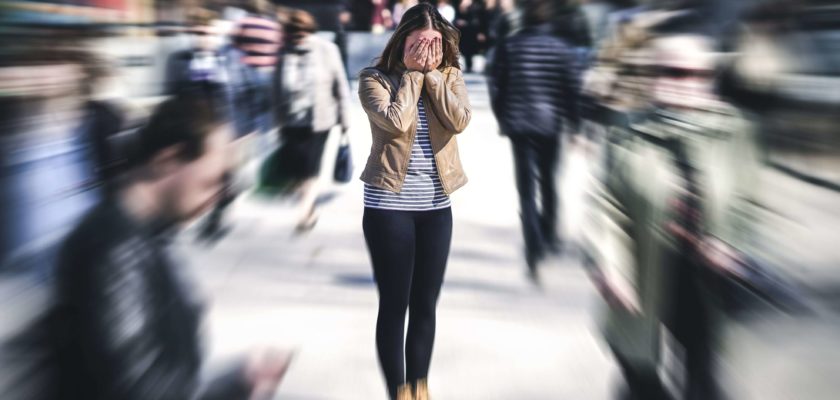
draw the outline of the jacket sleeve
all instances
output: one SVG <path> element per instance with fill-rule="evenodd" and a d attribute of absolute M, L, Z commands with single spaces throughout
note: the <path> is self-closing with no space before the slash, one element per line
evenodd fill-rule
<path fill-rule="evenodd" d="M 567 66 L 563 82 L 562 81 L 565 106 L 565 112 L 569 126 L 566 131 L 576 136 L 579 132 L 581 121 L 581 103 L 582 99 L 581 92 L 581 79 L 582 71 L 580 58 L 574 51 L 570 49 L 567 56 Z"/>
<path fill-rule="evenodd" d="M 446 128 L 456 133 L 462 133 L 467 127 L 471 118 L 471 111 L 466 88 L 461 71 L 457 69 L 453 69 L 451 81 L 445 75 L 436 69 L 425 74 L 425 85 L 426 91 L 430 98 L 432 108 L 438 118 Z"/>
<path fill-rule="evenodd" d="M 505 132 L 504 119 L 502 118 L 504 101 L 507 97 L 508 68 L 508 59 L 506 45 L 506 39 L 502 36 L 495 48 L 492 65 L 488 75 L 488 87 L 492 111 L 499 122 L 501 131 Z"/>
<path fill-rule="evenodd" d="M 401 78 L 400 87 L 395 98 L 391 100 L 391 93 L 376 76 L 377 72 L 368 70 L 363 70 L 360 76 L 359 89 L 360 100 L 365 111 L 372 122 L 384 130 L 396 136 L 407 134 L 416 122 L 417 104 L 421 94 L 424 75 L 420 72 L 414 71 L 405 73 Z"/>

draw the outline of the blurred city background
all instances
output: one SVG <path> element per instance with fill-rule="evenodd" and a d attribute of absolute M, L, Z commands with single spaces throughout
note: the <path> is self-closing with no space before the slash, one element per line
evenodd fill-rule
<path fill-rule="evenodd" d="M 840 0 L 443 0 L 431 2 L 461 31 L 461 63 L 472 109 L 472 122 L 457 140 L 469 184 L 452 196 L 454 236 L 439 308 L 430 384 L 434 399 L 510 400 L 660 398 L 685 399 L 783 400 L 835 399 L 840 389 L 840 118 Z M 134 167 L 141 134 L 158 106 L 179 93 L 202 90 L 223 96 L 239 144 L 236 165 L 212 208 L 179 231 L 159 234 L 178 254 L 177 268 L 189 271 L 195 296 L 204 299 L 202 376 L 209 376 L 249 349 L 265 345 L 295 354 L 273 398 L 296 400 L 385 399 L 375 348 L 377 294 L 362 230 L 363 184 L 358 178 L 371 148 L 371 127 L 356 94 L 358 72 L 379 57 L 405 10 L 418 2 L 407 0 L 36 0 L 0 2 L 0 343 L 0 399 L 40 399 L 38 343 L 20 352 L 18 344 L 52 308 L 63 242 L 88 211 L 117 195 Z M 337 125 L 325 138 L 317 182 L 299 182 L 283 168 L 295 169 L 277 114 L 291 78 L 278 71 L 313 26 L 319 39 L 337 45 L 348 94 L 335 100 L 347 107 L 346 136 Z M 555 139 L 525 159 L 515 146 L 516 123 L 528 123 Z M 561 71 L 571 79 L 573 116 L 554 109 L 544 88 L 561 86 L 548 71 Z M 510 113 L 520 105 L 567 120 L 563 132 Z M 574 63 L 556 63 L 539 43 L 542 36 L 558 38 L 574 53 Z M 536 244 L 528 224 L 547 222 L 560 243 Z M 322 72 L 325 59 L 304 67 Z"/>

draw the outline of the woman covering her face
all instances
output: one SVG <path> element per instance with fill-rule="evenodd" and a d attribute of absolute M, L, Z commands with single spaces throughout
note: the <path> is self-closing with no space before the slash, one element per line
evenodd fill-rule
<path fill-rule="evenodd" d="M 373 138 L 370 156 L 362 176 L 365 183 L 363 228 L 372 263 L 380 299 L 376 333 L 378 355 L 391 399 L 428 399 L 427 381 L 435 332 L 435 312 L 450 248 L 452 225 L 450 195 L 467 182 L 459 157 L 456 135 L 466 129 L 471 117 L 466 88 L 458 61 L 460 32 L 443 18 L 434 6 L 422 2 L 406 12 L 375 66 L 362 71 L 360 75 L 359 96 L 369 119 Z M 406 334 L 405 319 L 408 309 L 409 321 Z"/>

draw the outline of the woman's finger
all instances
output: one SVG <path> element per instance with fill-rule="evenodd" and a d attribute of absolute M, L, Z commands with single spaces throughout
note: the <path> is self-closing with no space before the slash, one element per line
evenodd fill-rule
<path fill-rule="evenodd" d="M 406 54 L 404 55 L 408 56 L 412 56 L 414 55 L 419 44 L 419 41 L 416 41 L 410 45 L 408 50 Z"/>
<path fill-rule="evenodd" d="M 411 56 L 416 58 L 417 55 L 419 50 L 422 45 L 422 39 L 415 41 L 410 53 Z"/>
<path fill-rule="evenodd" d="M 419 49 L 418 54 L 422 56 L 425 56 L 428 50 L 429 44 L 428 40 L 424 39 L 423 38 L 423 43 L 422 43 L 420 48 Z"/>

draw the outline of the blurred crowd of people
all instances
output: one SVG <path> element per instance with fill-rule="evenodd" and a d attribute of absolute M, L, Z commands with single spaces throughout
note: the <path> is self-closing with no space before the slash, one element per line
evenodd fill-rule
<path fill-rule="evenodd" d="M 487 71 L 491 101 L 502 134 L 510 138 L 513 150 L 528 273 L 534 281 L 546 255 L 567 249 L 557 227 L 559 202 L 555 183 L 561 150 L 581 150 L 588 160 L 587 209 L 578 248 L 594 284 L 604 299 L 603 335 L 628 384 L 623 398 L 642 399 L 678 398 L 683 399 L 752 398 L 762 391 L 731 376 L 733 365 L 762 368 L 746 356 L 758 343 L 735 346 L 732 331 L 769 333 L 784 330 L 792 317 L 803 334 L 823 334 L 834 316 L 830 293 L 836 293 L 838 252 L 828 244 L 839 237 L 828 227 L 837 225 L 840 209 L 827 205 L 838 199 L 836 99 L 826 95 L 835 84 L 836 63 L 837 1 L 586 1 L 570 9 L 557 2 L 523 0 L 498 38 Z M 814 374 L 819 367 L 813 356 L 798 354 L 789 361 Z"/>
<path fill-rule="evenodd" d="M 338 45 L 317 35 L 316 18 L 306 11 L 255 1 L 221 7 L 190 8 L 184 25 L 154 27 L 161 47 L 167 37 L 181 43 L 164 50 L 159 74 L 160 90 L 148 90 L 145 97 L 133 98 L 124 92 L 110 98 L 103 88 L 109 66 L 103 40 L 113 34 L 108 25 L 51 25 L 47 23 L 8 23 L 6 36 L 19 42 L 4 42 L 0 79 L 0 111 L 3 209 L 0 271 L 34 275 L 49 288 L 49 302 L 2 350 L 3 399 L 270 399 L 290 362 L 291 354 L 274 349 L 254 350 L 216 378 L 201 379 L 203 353 L 200 337 L 204 302 L 170 247 L 177 233 L 202 216 L 197 238 L 214 243 L 230 229 L 225 211 L 240 193 L 256 184 L 271 192 L 296 196 L 301 207 L 297 233 L 311 230 L 317 221 L 318 178 L 327 135 L 336 126 L 344 136 L 348 127 L 349 83 Z M 249 164 L 265 164 L 259 180 Z"/>
<path fill-rule="evenodd" d="M 465 61 L 464 72 L 473 72 L 473 65 L 475 56 L 483 54 L 493 45 L 490 33 L 494 24 L 514 9 L 514 0 L 441 0 L 432 2 L 444 18 L 457 27 L 461 31 L 460 49 Z M 370 22 L 370 29 L 374 32 L 384 32 L 395 28 L 400 22 L 405 11 L 417 4 L 419 0 L 371 0 L 369 5 L 373 8 L 368 14 L 372 15 Z M 361 15 L 365 15 L 365 11 L 360 11 Z M 355 5 L 357 9 L 364 6 Z"/>
<path fill-rule="evenodd" d="M 541 267 L 552 254 L 578 253 L 603 301 L 603 336 L 627 383 L 622 399 L 753 399 L 756 391 L 726 374 L 725 364 L 761 369 L 748 359 L 748 346 L 729 347 L 733 332 L 756 332 L 757 337 L 793 325 L 801 335 L 836 335 L 839 251 L 840 149 L 838 97 L 840 2 L 833 0 L 459 0 L 433 1 L 441 15 L 460 29 L 464 72 L 473 72 L 476 56 L 483 55 L 492 111 L 512 147 L 528 277 L 539 284 Z M 246 357 L 226 375 L 201 383 L 200 319 L 203 303 L 179 274 L 166 246 L 174 230 L 209 210 L 199 229 L 201 239 L 215 241 L 228 230 L 224 211 L 248 185 L 248 165 L 265 159 L 259 185 L 268 191 L 295 192 L 301 208 L 297 232 L 308 232 L 318 221 L 319 172 L 327 138 L 333 129 L 346 136 L 350 126 L 345 24 L 382 33 L 394 28 L 416 0 L 341 2 L 332 42 L 319 35 L 317 18 L 308 12 L 257 1 L 201 8 L 190 14 L 183 26 L 156 27 L 156 34 L 189 42 L 167 53 L 161 88 L 150 101 L 129 107 L 107 100 L 108 65 L 88 50 L 112 27 L 22 25 L 5 31 L 0 63 L 0 271 L 32 270 L 57 282 L 50 310 L 16 341 L 22 353 L 5 352 L 0 373 L 50 371 L 50 386 L 33 380 L 13 386 L 8 398 L 126 399 L 269 398 L 288 367 L 291 355 L 268 349 Z M 576 150 L 588 160 L 587 208 L 580 238 L 565 238 L 557 182 L 565 156 Z M 818 367 L 815 359 L 787 359 L 807 372 Z M 50 342 L 49 356 L 33 357 L 31 349 Z"/>

